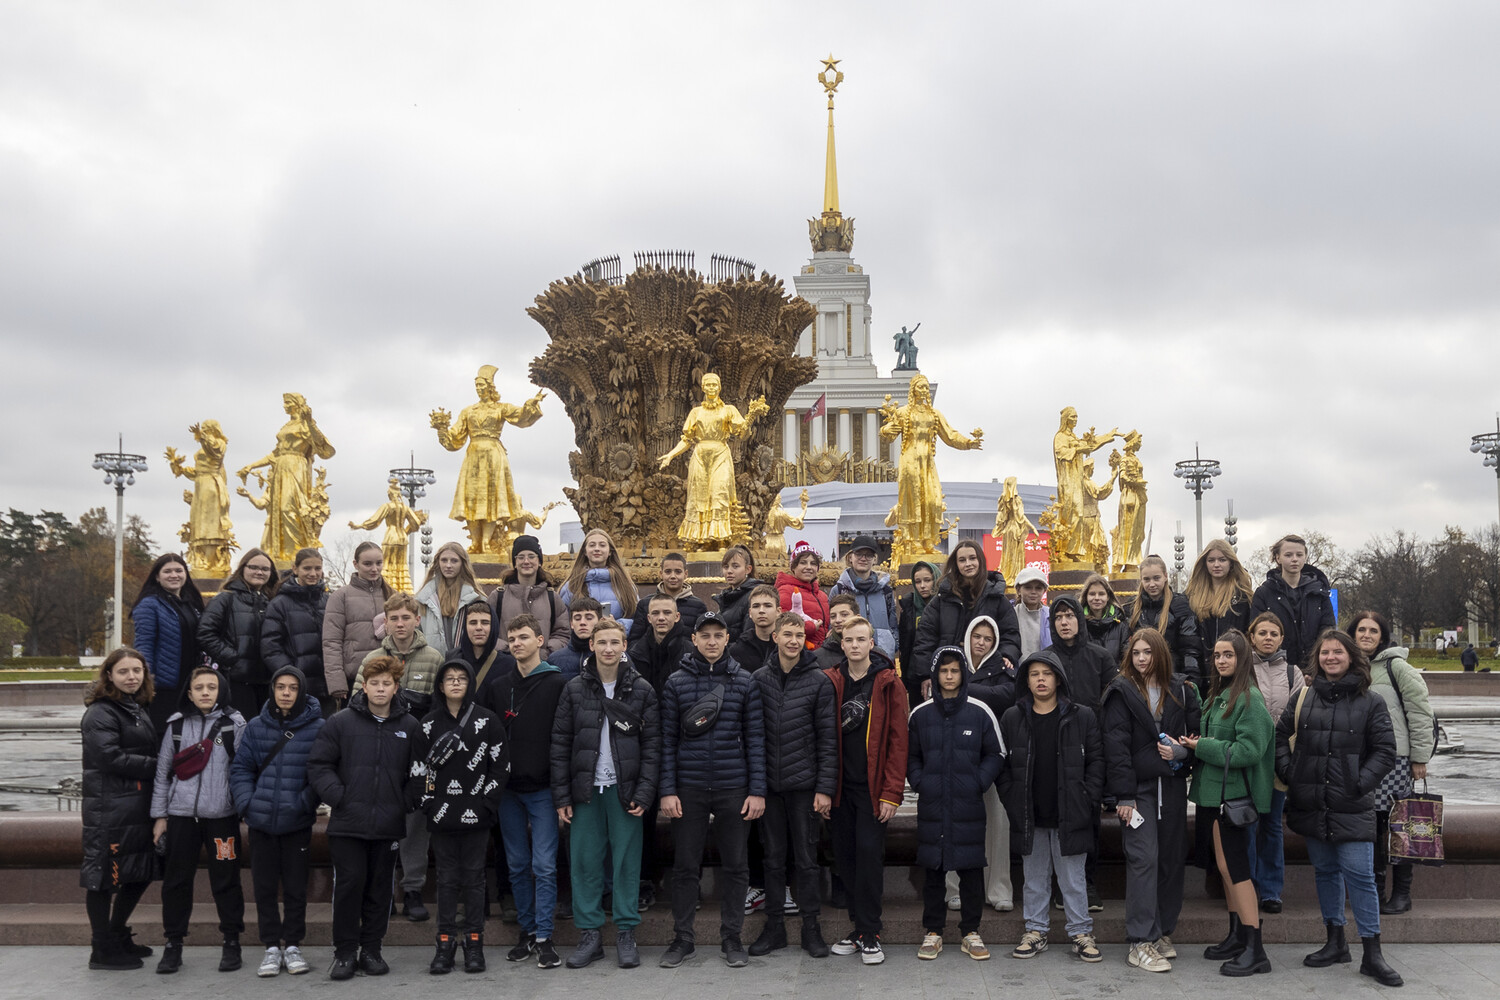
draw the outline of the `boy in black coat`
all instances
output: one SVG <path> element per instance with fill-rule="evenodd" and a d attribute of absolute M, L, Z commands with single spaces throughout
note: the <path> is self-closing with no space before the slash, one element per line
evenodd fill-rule
<path fill-rule="evenodd" d="M 644 616 L 648 627 L 643 635 L 628 642 L 628 657 L 635 671 L 659 694 L 668 675 L 677 668 L 683 656 L 691 652 L 690 623 L 682 623 L 676 600 L 669 595 L 655 594 L 646 601 L 647 609 Z"/>
<path fill-rule="evenodd" d="M 732 643 L 729 650 L 730 655 L 747 670 L 755 671 L 771 662 L 776 654 L 777 644 L 773 634 L 780 612 L 779 596 L 774 587 L 762 584 L 754 589 L 746 602 L 747 618 L 745 629 L 741 632 L 738 641 Z"/>

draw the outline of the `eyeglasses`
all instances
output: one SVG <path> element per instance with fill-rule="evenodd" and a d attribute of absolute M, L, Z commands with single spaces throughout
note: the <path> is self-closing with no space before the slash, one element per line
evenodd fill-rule
<path fill-rule="evenodd" d="M 467 685 L 468 682 L 466 677 L 460 676 L 450 676 L 443 679 L 445 680 L 442 682 L 446 685 L 460 684 L 461 685 Z"/>

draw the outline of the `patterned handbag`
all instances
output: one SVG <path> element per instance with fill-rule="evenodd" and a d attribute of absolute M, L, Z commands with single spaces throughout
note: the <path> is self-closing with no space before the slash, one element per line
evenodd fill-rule
<path fill-rule="evenodd" d="M 1427 793 L 1425 778 L 1422 793 L 1415 793 L 1394 801 L 1389 814 L 1389 858 L 1394 863 L 1411 863 L 1433 866 L 1443 866 L 1445 857 L 1442 835 L 1443 815 L 1443 795 Z"/>

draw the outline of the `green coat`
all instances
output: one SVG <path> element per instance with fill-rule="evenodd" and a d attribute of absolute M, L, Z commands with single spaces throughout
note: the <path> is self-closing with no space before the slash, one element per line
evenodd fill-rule
<path fill-rule="evenodd" d="M 1252 686 L 1237 701 L 1233 713 L 1224 717 L 1229 693 L 1223 690 L 1204 707 L 1202 718 L 1202 733 L 1195 752 L 1196 761 L 1189 794 L 1190 800 L 1202 806 L 1217 807 L 1224 800 L 1250 795 L 1259 813 L 1269 813 L 1273 783 L 1275 756 L 1275 727 L 1260 691 Z M 1231 764 L 1228 785 L 1225 789 L 1225 761 Z"/>

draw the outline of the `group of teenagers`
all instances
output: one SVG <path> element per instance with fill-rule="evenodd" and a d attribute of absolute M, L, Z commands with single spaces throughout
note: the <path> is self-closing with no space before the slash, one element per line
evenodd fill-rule
<path fill-rule="evenodd" d="M 984 906 L 1013 910 L 1012 854 L 1021 857 L 1024 932 L 1011 957 L 1030 960 L 1049 948 L 1051 909 L 1062 910 L 1068 951 L 1084 962 L 1101 962 L 1091 914 L 1104 908 L 1095 882 L 1101 813 L 1118 815 L 1125 858 L 1127 964 L 1168 973 L 1189 863 L 1220 876 L 1229 933 L 1203 953 L 1231 977 L 1269 972 L 1260 913 L 1281 911 L 1284 822 L 1306 840 L 1328 938 L 1305 965 L 1347 964 L 1346 895 L 1364 948 L 1360 973 L 1401 986 L 1380 949 L 1380 915 L 1411 909 L 1412 866 L 1386 863 L 1387 815 L 1434 753 L 1426 686 L 1378 613 L 1360 612 L 1338 631 L 1326 581 L 1290 534 L 1271 547 L 1272 569 L 1257 588 L 1230 545 L 1215 539 L 1194 563 L 1185 594 L 1172 593 L 1161 558 L 1143 559 L 1135 599 L 1122 609 L 1104 576 L 1049 601 L 1042 570 L 1021 571 L 1013 599 L 976 542 L 958 541 L 943 566 L 918 562 L 899 602 L 871 537 L 855 538 L 835 585 L 822 589 L 820 553 L 800 542 L 772 585 L 759 581 L 748 549 L 727 549 L 715 610 L 692 593 L 683 556 L 664 556 L 656 590 L 639 594 L 607 533 L 591 530 L 560 587 L 544 572 L 537 538 L 518 537 L 502 585 L 483 596 L 461 545 L 442 545 L 418 593 L 392 592 L 374 542 L 356 549 L 352 581 L 328 594 L 317 550 L 302 550 L 284 579 L 267 553 L 252 548 L 206 608 L 179 555 L 158 558 L 134 607 L 135 645 L 111 652 L 85 698 L 83 884 L 93 934 L 90 969 L 139 969 L 153 949 L 135 941 L 128 918 L 151 881 L 161 878 L 164 946 L 157 973 L 180 969 L 198 865 L 206 865 L 223 939 L 220 971 L 242 967 L 241 823 L 247 828 L 264 977 L 311 971 L 303 952 L 311 830 L 323 810 L 333 875 L 333 980 L 388 972 L 380 949 L 393 910 L 420 921 L 430 853 L 436 872 L 436 946 L 429 972 L 485 971 L 486 857 L 493 840 L 503 913 L 520 927 L 506 960 L 559 967 L 554 921 L 571 916 L 580 939 L 565 964 L 579 969 L 605 957 L 603 930 L 613 921 L 618 965 L 640 965 L 635 931 L 663 876 L 657 818 L 671 821 L 670 902 L 675 933 L 659 964 L 673 969 L 693 956 L 702 864 L 710 835 L 719 857 L 720 955 L 731 968 L 789 946 L 788 917 L 800 917 L 800 947 L 813 958 L 848 954 L 879 965 L 887 828 L 912 789 L 925 931 L 918 958 L 939 958 L 948 912 L 957 910 L 961 952 L 982 961 L 991 955 L 978 931 Z M 823 937 L 820 850 L 826 826 L 832 863 L 830 907 L 847 910 L 849 928 L 831 944 Z M 746 948 L 745 916 L 757 910 L 766 918 Z M 1188 843 L 1188 803 L 1197 807 L 1197 843 Z"/>

